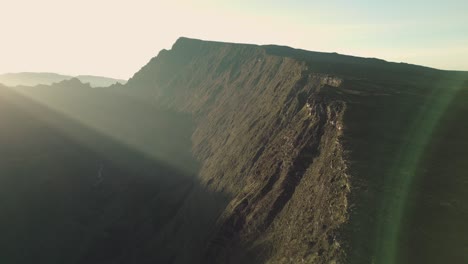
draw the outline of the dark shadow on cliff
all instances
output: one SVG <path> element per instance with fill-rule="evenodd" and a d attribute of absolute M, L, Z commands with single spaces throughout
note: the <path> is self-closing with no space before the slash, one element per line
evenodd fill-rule
<path fill-rule="evenodd" d="M 407 184 L 411 184 L 412 171 L 404 166 L 410 158 L 418 159 L 417 155 L 411 156 L 411 150 L 421 150 L 426 159 L 419 164 L 416 176 L 421 178 L 412 184 L 417 186 L 404 201 L 413 204 L 413 209 L 408 209 L 402 214 L 403 224 L 400 241 L 394 246 L 396 251 L 403 251 L 398 263 L 419 263 L 423 259 L 422 263 L 440 263 L 442 256 L 458 251 L 452 255 L 454 262 L 465 255 L 455 240 L 449 238 L 449 232 L 436 239 L 427 239 L 422 243 L 428 233 L 435 232 L 432 226 L 434 219 L 439 219 L 439 224 L 449 223 L 448 218 L 440 214 L 431 219 L 428 212 L 421 213 L 423 205 L 429 203 L 437 207 L 438 200 L 429 201 L 415 200 L 414 191 L 435 197 L 440 192 L 449 192 L 449 185 L 460 178 L 454 174 L 440 172 L 444 170 L 462 170 L 464 166 L 452 166 L 441 150 L 460 150 L 453 147 L 452 140 L 461 140 L 465 125 L 462 121 L 466 108 L 461 107 L 462 101 L 466 101 L 466 92 L 455 95 L 457 99 L 448 106 L 459 110 L 450 110 L 445 115 L 445 120 L 454 119 L 450 121 L 443 121 L 437 126 L 452 138 L 439 135 L 439 145 L 443 145 L 442 141 L 447 139 L 447 145 L 439 151 L 434 151 L 437 139 L 431 137 L 432 129 L 420 124 L 425 124 L 423 119 L 432 118 L 433 109 L 440 106 L 436 104 L 438 96 L 443 95 L 455 85 L 459 85 L 465 77 L 451 72 L 440 72 L 433 74 L 429 72 L 419 75 L 402 75 L 388 83 L 384 82 L 380 84 L 361 80 L 348 80 L 342 95 L 348 103 L 345 119 L 345 147 L 349 152 L 349 172 L 351 176 L 350 214 L 348 225 L 343 228 L 343 237 L 347 253 L 347 263 L 366 263 L 374 261 L 380 262 L 379 252 L 386 249 L 382 246 L 391 244 L 383 236 L 387 228 L 399 225 L 398 221 L 390 217 L 395 209 L 384 202 L 404 196 L 400 191 Z M 459 222 L 464 217 L 451 217 L 453 226 L 463 227 Z M 416 140 L 427 135 L 431 141 L 421 143 Z M 442 250 L 440 243 L 447 244 L 443 252 L 428 248 L 436 247 Z M 423 148 L 425 144 L 433 151 L 429 153 Z M 463 157 L 463 152 L 457 151 L 455 156 Z M 438 186 L 434 183 L 440 181 L 445 183 Z M 429 174 L 422 179 L 421 174 Z M 431 255 L 432 262 L 426 256 Z M 439 171 L 432 169 L 435 165 Z M 463 210 L 457 212 L 463 214 Z"/>
<path fill-rule="evenodd" d="M 84 263 L 89 264 L 122 263 L 195 263 L 199 261 L 216 220 L 227 203 L 227 197 L 222 194 L 210 192 L 198 183 L 196 168 L 189 171 L 176 168 L 133 149 L 124 144 L 92 130 L 78 122 L 33 101 L 8 88 L 0 87 L 0 189 L 0 262 L 5 263 L 58 263 Z M 185 150 L 189 152 L 191 146 L 187 145 Z M 163 129 L 171 130 L 170 126 Z"/>
<path fill-rule="evenodd" d="M 468 170 L 468 124 L 465 119 L 468 112 L 467 100 L 468 96 L 468 80 L 456 94 L 436 127 L 416 173 L 416 179 L 413 184 L 412 192 L 406 210 L 408 216 L 403 223 L 403 230 L 400 239 L 400 243 L 407 246 L 402 248 L 399 253 L 399 263 L 464 263 L 468 261 L 467 249 L 468 251 L 468 225 L 468 194 L 466 190 L 468 186 L 467 174 Z"/>

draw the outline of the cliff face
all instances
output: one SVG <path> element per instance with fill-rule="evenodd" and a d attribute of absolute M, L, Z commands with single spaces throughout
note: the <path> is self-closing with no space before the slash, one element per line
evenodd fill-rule
<path fill-rule="evenodd" d="M 426 176 L 417 172 L 425 145 L 431 144 L 431 136 L 447 106 L 455 95 L 466 89 L 466 73 L 440 71 L 419 66 L 334 54 L 318 53 L 276 46 L 262 46 L 209 42 L 180 38 L 170 51 L 163 51 L 129 81 L 128 87 L 143 90 L 153 97 L 157 103 L 166 107 L 191 114 L 195 120 L 196 128 L 192 136 L 194 154 L 201 163 L 199 178 L 211 190 L 230 194 L 232 199 L 217 222 L 217 228 L 207 249 L 207 258 L 220 263 L 235 263 L 253 261 L 271 263 L 295 263 L 299 262 L 328 263 L 333 261 L 351 263 L 402 263 L 399 248 L 406 248 L 406 233 L 401 233 L 403 226 L 411 229 L 405 214 L 414 179 Z M 447 255 L 441 259 L 450 259 L 454 257 Z"/>
<path fill-rule="evenodd" d="M 340 245 L 336 237 L 336 231 L 346 219 L 348 183 L 340 136 L 343 128 L 344 102 L 328 96 L 326 91 L 335 89 L 341 85 L 342 80 L 335 76 L 311 73 L 305 63 L 290 58 L 268 55 L 263 48 L 253 46 L 212 43 L 181 39 L 177 42 L 171 51 L 164 52 L 146 66 L 129 81 L 129 87 L 137 87 L 143 83 L 153 83 L 157 102 L 179 111 L 191 113 L 197 126 L 192 136 L 194 155 L 201 161 L 200 180 L 211 190 L 230 194 L 232 199 L 217 223 L 217 229 L 208 248 L 208 258 L 217 263 L 244 263 L 249 260 L 267 260 L 271 262 L 329 261 L 336 260 L 340 255 Z M 141 80 L 147 71 L 155 72 L 153 80 Z M 158 68 L 171 73 L 162 75 L 158 74 Z M 163 68 L 169 64 L 175 68 Z"/>
<path fill-rule="evenodd" d="M 414 231 L 405 233 L 400 230 L 415 230 L 419 217 L 405 217 L 412 182 L 427 176 L 419 166 L 431 158 L 423 155 L 440 120 L 445 120 L 445 109 L 455 97 L 466 98 L 468 76 L 464 73 L 447 72 L 406 64 L 389 63 L 381 60 L 296 50 L 285 47 L 221 43 L 180 38 L 170 50 L 163 50 L 125 84 L 103 89 L 93 89 L 76 82 L 67 82 L 48 87 L 18 88 L 22 94 L 60 113 L 67 121 L 53 121 L 54 129 L 64 132 L 73 141 L 92 146 L 93 160 L 109 159 L 115 169 L 116 180 L 106 180 L 103 193 L 84 181 L 78 189 L 91 188 L 99 204 L 92 214 L 82 208 L 70 214 L 85 215 L 85 224 L 70 226 L 71 230 L 88 230 L 84 240 L 76 240 L 72 245 L 80 244 L 80 251 L 74 251 L 76 262 L 50 254 L 46 263 L 244 263 L 410 263 L 418 257 L 399 257 L 408 235 L 421 235 Z M 95 132 L 74 132 L 69 129 L 69 123 L 77 122 Z M 451 114 L 467 113 L 467 108 L 458 102 Z M 130 182 L 137 175 L 140 183 L 129 188 L 115 188 Z M 439 258 L 457 263 L 461 259 L 447 254 Z M 75 180 L 88 174 L 87 170 L 72 174 Z M 121 254 L 112 255 L 108 243 L 116 247 Z M 63 175 L 76 170 L 70 166 L 62 168 Z M 70 198 L 64 206 L 75 204 L 77 198 Z M 59 181 L 62 176 L 56 172 L 51 182 Z M 46 110 L 38 122 L 53 114 Z M 74 152 L 91 155 L 89 151 L 79 149 Z M 55 154 L 44 164 L 54 164 Z M 17 228 L 33 225 L 27 221 Z M 79 148 L 67 140 L 71 149 Z M 141 187 L 144 191 L 133 200 Z M 20 153 L 8 149 L 7 154 Z M 79 193 L 78 197 L 94 197 Z M 97 217 L 99 225 L 91 224 Z M 28 134 L 40 142 L 46 141 Z M 93 245 L 82 241 L 97 241 Z M 44 167 L 40 175 L 48 173 Z M 50 229 L 59 237 L 59 231 Z M 96 174 L 94 165 L 91 174 Z"/>

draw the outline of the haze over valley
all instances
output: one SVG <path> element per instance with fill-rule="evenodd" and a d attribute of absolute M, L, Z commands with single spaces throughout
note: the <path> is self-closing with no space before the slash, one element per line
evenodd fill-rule
<path fill-rule="evenodd" d="M 0 49 L 0 77 L 0 263 L 31 264 L 206 264 L 275 264 L 298 263 L 329 264 L 419 264 L 468 263 L 468 122 L 468 79 L 465 1 L 373 3 L 366 1 L 314 3 L 303 1 L 287 3 L 256 1 L 119 1 L 79 2 L 47 0 L 39 1 L 8 1 L 0 18 L 0 28 L 6 36 Z"/>

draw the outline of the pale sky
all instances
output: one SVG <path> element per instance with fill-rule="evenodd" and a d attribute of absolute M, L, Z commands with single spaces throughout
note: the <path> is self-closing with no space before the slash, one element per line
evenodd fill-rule
<path fill-rule="evenodd" d="M 376 57 L 392 61 L 413 63 L 443 69 L 468 70 L 468 0 L 423 1 L 417 0 L 399 0 L 387 1 L 379 0 L 275 1 L 255 0 L 221 1 L 204 0 L 198 1 L 98 0 L 0 0 L 0 73 L 11 72 L 53 72 L 72 75 L 87 74 L 128 79 L 162 49 L 169 49 L 179 36 L 209 40 L 261 44 L 280 44 L 308 50 L 332 52 L 367 57 Z"/>

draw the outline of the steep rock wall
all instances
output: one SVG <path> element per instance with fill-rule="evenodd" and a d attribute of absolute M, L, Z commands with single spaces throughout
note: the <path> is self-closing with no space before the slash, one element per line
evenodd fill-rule
<path fill-rule="evenodd" d="M 339 77 L 309 72 L 306 64 L 294 59 L 266 54 L 264 49 L 255 46 L 214 43 L 180 39 L 171 50 L 162 52 L 129 81 L 128 87 L 156 92 L 150 93 L 158 103 L 167 107 L 192 114 L 195 120 L 196 127 L 192 137 L 194 154 L 201 161 L 200 180 L 211 190 L 228 194 L 233 198 L 219 219 L 211 242 L 206 248 L 206 261 L 217 263 L 234 263 L 254 261 L 273 263 L 309 262 L 322 263 L 339 260 L 342 252 L 336 235 L 340 226 L 346 219 L 348 180 L 340 137 L 343 130 L 342 118 L 346 105 L 330 96 L 327 90 L 339 87 L 343 81 Z"/>

